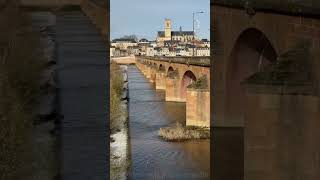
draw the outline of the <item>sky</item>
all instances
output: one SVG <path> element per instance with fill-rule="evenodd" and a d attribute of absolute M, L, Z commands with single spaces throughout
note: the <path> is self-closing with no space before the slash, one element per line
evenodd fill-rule
<path fill-rule="evenodd" d="M 195 32 L 198 37 L 203 38 L 210 39 L 210 0 L 110 0 L 110 3 L 111 39 L 120 38 L 125 35 L 130 35 L 134 34 L 138 36 L 139 39 L 146 38 L 149 40 L 155 40 L 158 31 L 164 31 L 164 21 L 166 17 L 172 20 L 172 30 L 178 31 L 181 25 L 183 31 L 192 31 L 192 12 L 204 11 L 204 13 L 195 15 L 196 22 L 195 25 Z"/>

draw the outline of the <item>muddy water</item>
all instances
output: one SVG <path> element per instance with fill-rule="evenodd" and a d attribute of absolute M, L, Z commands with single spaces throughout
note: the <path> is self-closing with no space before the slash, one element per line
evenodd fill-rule
<path fill-rule="evenodd" d="M 129 179 L 133 180 L 154 179 L 172 179 L 177 180 L 181 179 L 185 180 L 192 179 L 210 179 L 210 140 L 182 142 L 168 142 L 164 141 L 158 137 L 158 130 L 162 127 L 173 125 L 177 122 L 185 125 L 185 103 L 165 102 L 165 91 L 159 90 L 155 90 L 154 84 L 151 84 L 135 66 L 129 66 L 128 70 L 129 92 L 129 130 L 130 140 L 131 166 L 129 173 Z"/>

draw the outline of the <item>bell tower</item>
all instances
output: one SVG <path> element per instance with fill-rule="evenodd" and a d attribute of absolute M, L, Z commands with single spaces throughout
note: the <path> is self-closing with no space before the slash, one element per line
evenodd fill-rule
<path fill-rule="evenodd" d="M 171 20 L 169 19 L 165 19 L 165 38 L 167 39 L 171 39 Z"/>

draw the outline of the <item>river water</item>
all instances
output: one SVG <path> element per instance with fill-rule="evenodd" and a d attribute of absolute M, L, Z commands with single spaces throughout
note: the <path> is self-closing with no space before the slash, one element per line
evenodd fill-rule
<path fill-rule="evenodd" d="M 128 70 L 129 92 L 129 132 L 130 140 L 129 140 L 131 159 L 131 167 L 129 171 L 129 179 L 133 180 L 170 179 L 178 180 L 181 179 L 185 180 L 192 179 L 210 179 L 210 141 L 206 140 L 182 142 L 167 142 L 158 137 L 158 132 L 161 127 L 170 126 L 178 122 L 185 125 L 185 103 L 165 102 L 165 91 L 161 90 L 155 90 L 154 84 L 150 83 L 137 68 L 136 66 L 129 66 Z"/>

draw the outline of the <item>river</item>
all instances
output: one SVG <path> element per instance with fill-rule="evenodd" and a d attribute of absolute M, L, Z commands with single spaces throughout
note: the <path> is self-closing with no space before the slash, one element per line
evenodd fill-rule
<path fill-rule="evenodd" d="M 202 140 L 182 142 L 167 142 L 158 137 L 159 128 L 174 125 L 177 121 L 185 125 L 185 103 L 165 102 L 165 91 L 161 90 L 155 90 L 154 84 L 150 83 L 136 67 L 131 65 L 128 69 L 129 93 L 129 140 L 131 160 L 131 166 L 129 172 L 129 180 L 172 179 L 177 180 L 181 179 L 185 180 L 192 179 L 210 179 L 210 140 Z"/>

